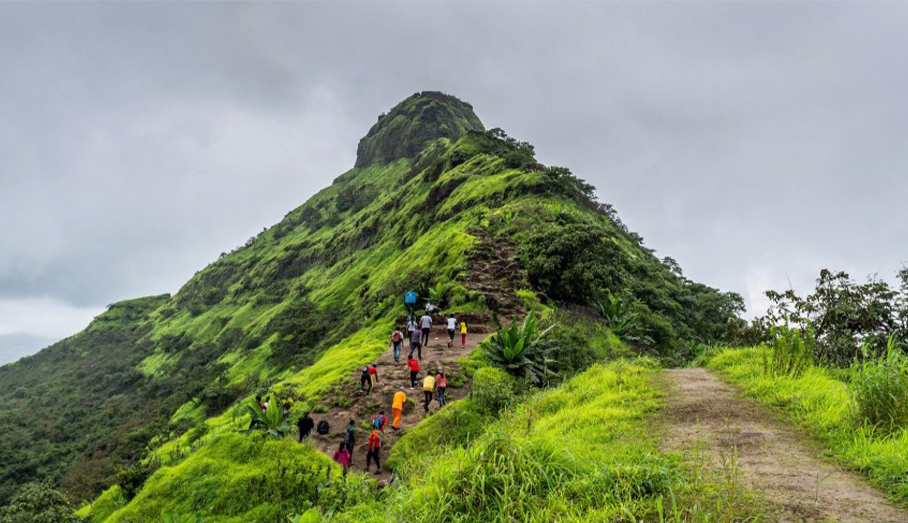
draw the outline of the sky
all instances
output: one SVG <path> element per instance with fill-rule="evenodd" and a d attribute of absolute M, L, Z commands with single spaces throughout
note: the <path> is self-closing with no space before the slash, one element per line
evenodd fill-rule
<path fill-rule="evenodd" d="M 600 200 L 614 205 L 622 219 L 660 256 L 675 257 L 689 278 L 744 295 L 750 315 L 766 311 L 765 289 L 809 290 L 822 267 L 845 270 L 861 280 L 872 273 L 889 279 L 908 257 L 908 61 L 908 3 L 729 3 L 339 2 L 322 3 L 0 2 L 0 364 L 81 330 L 111 302 L 177 290 L 192 274 L 284 216 L 353 165 L 357 143 L 380 114 L 414 92 L 438 89 L 470 102 L 487 127 L 501 127 L 517 139 L 532 142 L 542 163 L 565 166 L 596 186 Z"/>

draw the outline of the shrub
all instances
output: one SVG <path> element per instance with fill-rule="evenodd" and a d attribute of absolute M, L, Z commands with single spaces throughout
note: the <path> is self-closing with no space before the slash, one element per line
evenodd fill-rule
<path fill-rule="evenodd" d="M 245 432 L 252 433 L 260 431 L 269 436 L 276 438 L 280 438 L 285 436 L 290 433 L 291 427 L 286 418 L 282 407 L 277 399 L 272 398 L 264 413 L 254 399 L 249 399 L 246 404 L 246 409 L 251 418 L 251 423 L 250 428 Z"/>
<path fill-rule="evenodd" d="M 854 371 L 850 385 L 854 395 L 858 414 L 862 420 L 888 431 L 908 425 L 908 357 L 897 348 L 893 337 L 890 336 L 885 357 L 865 359 L 862 363 L 853 365 Z"/>
<path fill-rule="evenodd" d="M 483 347 L 484 354 L 495 364 L 501 367 L 514 376 L 529 379 L 538 385 L 543 385 L 547 382 L 551 372 L 548 367 L 551 361 L 547 354 L 546 347 L 538 343 L 555 325 L 551 325 L 541 333 L 537 333 L 537 319 L 535 311 L 531 311 L 520 326 L 515 322 L 507 329 L 501 325 L 495 317 L 497 331 Z"/>
<path fill-rule="evenodd" d="M 80 523 L 84 520 L 76 516 L 65 495 L 55 489 L 49 484 L 34 483 L 28 484 L 21 488 L 6 507 L 0 508 L 0 523 Z"/>
<path fill-rule="evenodd" d="M 485 367 L 476 371 L 473 377 L 471 396 L 473 400 L 480 408 L 489 413 L 496 414 L 512 402 L 515 396 L 515 383 L 513 378 L 501 369 L 490 367 Z"/>
<path fill-rule="evenodd" d="M 813 364 L 814 340 L 812 329 L 805 332 L 795 328 L 791 328 L 786 324 L 772 327 L 773 340 L 770 351 L 763 352 L 763 367 L 764 375 L 771 376 L 788 376 L 794 378 L 799 378 Z"/>

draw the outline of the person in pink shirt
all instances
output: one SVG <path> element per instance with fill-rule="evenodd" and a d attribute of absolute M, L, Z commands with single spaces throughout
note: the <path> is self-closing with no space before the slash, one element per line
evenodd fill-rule
<path fill-rule="evenodd" d="M 437 399 L 439 403 L 440 407 L 444 407 L 446 403 L 445 391 L 446 389 L 446 377 L 443 369 L 440 369 L 437 374 L 435 378 L 435 383 L 437 395 Z"/>
<path fill-rule="evenodd" d="M 344 442 L 340 442 L 339 447 L 335 452 L 333 456 L 333 460 L 342 466 L 344 475 L 346 475 L 351 465 L 351 458 L 349 450 L 348 451 Z"/>

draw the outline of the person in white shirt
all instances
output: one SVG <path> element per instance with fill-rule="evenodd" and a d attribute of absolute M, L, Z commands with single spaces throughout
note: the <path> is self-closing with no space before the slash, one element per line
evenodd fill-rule
<path fill-rule="evenodd" d="M 454 315 L 450 315 L 447 319 L 447 331 L 449 339 L 448 348 L 452 348 L 453 344 L 457 322 Z"/>
<path fill-rule="evenodd" d="M 423 341 L 423 346 L 428 348 L 429 344 L 429 337 L 432 321 L 432 320 L 428 313 L 426 313 L 421 317 L 419 321 L 422 333 Z"/>

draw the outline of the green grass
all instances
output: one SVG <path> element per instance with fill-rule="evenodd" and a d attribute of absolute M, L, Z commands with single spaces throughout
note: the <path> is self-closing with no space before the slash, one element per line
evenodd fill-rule
<path fill-rule="evenodd" d="M 891 433 L 873 429 L 858 418 L 854 397 L 846 381 L 849 372 L 816 366 L 807 369 L 799 379 L 786 376 L 766 377 L 762 369 L 762 359 L 765 348 L 742 349 L 727 349 L 707 357 L 707 366 L 719 372 L 724 378 L 740 387 L 751 397 L 788 413 L 822 443 L 830 455 L 845 465 L 867 476 L 877 486 L 903 504 L 908 505 L 908 427 L 903 427 Z"/>

